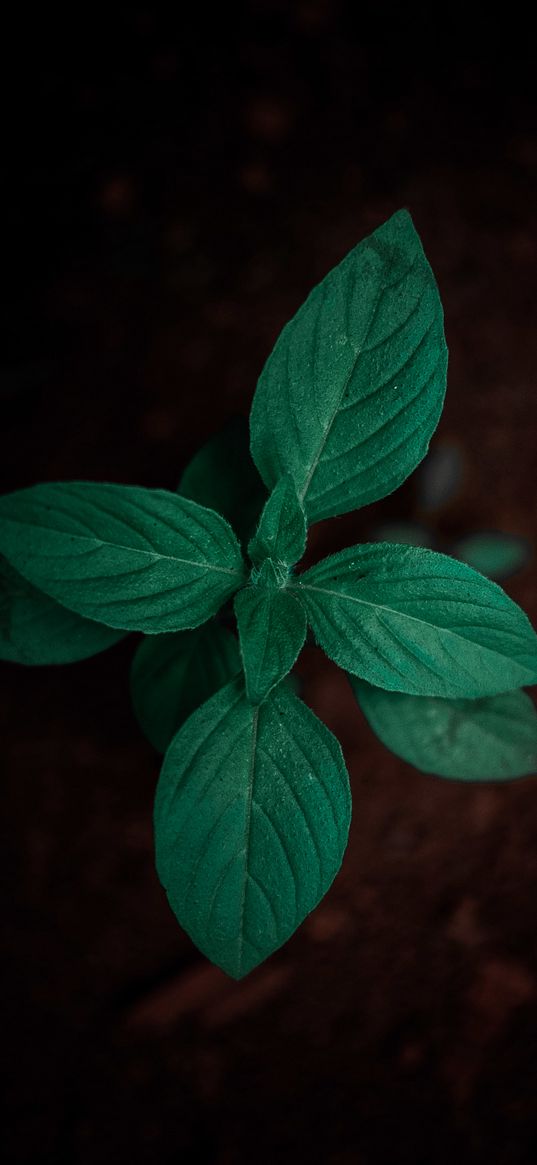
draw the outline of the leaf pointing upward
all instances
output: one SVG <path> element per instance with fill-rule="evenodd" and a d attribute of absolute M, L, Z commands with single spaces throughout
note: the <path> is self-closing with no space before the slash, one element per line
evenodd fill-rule
<path fill-rule="evenodd" d="M 387 495 L 399 486 L 423 458 L 442 411 L 448 357 L 443 331 L 443 311 L 434 278 L 409 214 L 401 210 L 350 252 L 311 293 L 294 318 L 284 328 L 262 372 L 253 401 L 250 426 L 252 456 L 269 489 L 286 472 L 291 473 L 310 522 L 345 513 Z"/>
<path fill-rule="evenodd" d="M 285 475 L 276 485 L 265 505 L 260 518 L 256 532 L 248 544 L 248 554 L 253 562 L 260 562 L 269 557 L 291 566 L 301 558 L 305 550 L 307 533 L 305 513 L 297 497 L 293 481 L 290 475 Z"/>

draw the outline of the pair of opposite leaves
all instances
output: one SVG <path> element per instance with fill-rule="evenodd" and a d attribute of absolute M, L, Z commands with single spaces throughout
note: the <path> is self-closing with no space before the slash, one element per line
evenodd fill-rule
<path fill-rule="evenodd" d="M 524 693 L 509 691 L 537 680 L 537 641 L 523 612 L 495 585 L 462 564 L 433 552 L 392 545 L 359 546 L 336 554 L 297 577 L 290 570 L 303 554 L 307 522 L 344 513 L 395 490 L 423 457 L 442 409 L 447 359 L 438 291 L 409 216 L 402 211 L 361 244 L 314 291 L 280 337 L 260 379 L 251 412 L 251 452 L 266 486 L 272 491 L 248 548 L 253 567 L 248 578 L 235 534 L 218 513 L 165 491 L 86 483 L 40 486 L 6 497 L 1 504 L 1 550 L 18 573 L 65 607 L 109 627 L 156 633 L 200 626 L 234 593 L 246 685 L 235 679 L 192 715 L 168 748 L 159 784 L 155 813 L 158 870 L 179 920 L 209 957 L 238 978 L 284 941 L 329 887 L 343 856 L 351 813 L 348 779 L 338 743 L 282 681 L 301 650 L 309 621 L 320 646 L 352 675 L 357 697 L 380 737 L 391 712 L 397 735 L 398 711 L 405 711 L 420 750 L 419 720 L 412 712 L 413 697 L 430 697 L 426 713 L 440 729 L 450 700 L 449 719 L 465 722 L 463 700 L 497 696 L 468 721 L 486 731 L 487 718 L 520 719 L 526 768 L 532 760 L 532 705 Z"/>

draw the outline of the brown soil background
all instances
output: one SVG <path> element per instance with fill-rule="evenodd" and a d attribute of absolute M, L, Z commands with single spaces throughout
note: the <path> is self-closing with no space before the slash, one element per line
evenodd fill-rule
<path fill-rule="evenodd" d="M 318 1 L 244 3 L 215 23 L 170 21 L 144 5 L 112 19 L 74 15 L 66 23 L 14 30 L 13 151 L 8 167 L 10 259 L 4 316 L 9 328 L 1 375 L 3 489 L 70 477 L 173 487 L 192 452 L 234 412 L 247 415 L 257 376 L 278 332 L 315 282 L 361 238 L 401 205 L 410 208 L 441 288 L 450 354 L 449 395 L 437 439 L 457 442 L 466 466 L 458 496 L 431 524 L 445 537 L 491 527 L 536 539 L 537 137 L 532 61 L 507 49 L 445 49 L 445 23 L 421 25 L 430 47 L 402 51 L 398 35 L 387 45 L 380 18 L 357 21 L 353 5 Z M 3 1029 L 9 1162 L 255 1165 L 304 1161 L 345 1165 L 533 1165 L 537 1159 L 537 785 L 531 778 L 504 785 L 465 786 L 420 775 L 381 748 L 358 712 L 341 673 L 312 648 L 301 657 L 306 699 L 342 741 L 353 786 L 354 812 L 349 850 L 334 888 L 286 946 L 239 985 L 208 964 L 178 928 L 154 873 L 150 811 L 160 760 L 141 736 L 129 706 L 127 678 L 133 637 L 102 656 L 67 668 L 30 669 L 1 665 L 5 841 Z M 314 554 L 368 538 L 376 521 L 417 514 L 412 481 L 393 497 L 312 533 Z M 537 622 L 536 559 L 505 586 Z M 396 33 L 412 40 L 424 15 L 400 13 Z"/>

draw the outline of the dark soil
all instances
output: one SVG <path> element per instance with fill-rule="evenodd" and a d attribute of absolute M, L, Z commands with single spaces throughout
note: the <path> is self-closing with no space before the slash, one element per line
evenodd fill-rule
<path fill-rule="evenodd" d="M 113 20 L 72 16 L 68 25 L 17 30 L 13 40 L 14 151 L 8 167 L 10 256 L 5 314 L 9 332 L 1 374 L 3 487 L 8 490 L 44 479 L 97 479 L 173 488 L 191 453 L 234 412 L 247 415 L 257 376 L 279 330 L 317 280 L 364 235 L 402 205 L 410 209 L 440 284 L 451 356 L 448 399 L 436 440 L 456 442 L 464 457 L 464 481 L 450 506 L 427 520 L 445 537 L 494 528 L 536 539 L 537 138 L 531 62 L 479 53 L 438 54 L 440 34 L 427 24 L 431 53 L 389 47 L 370 17 L 359 29 L 353 6 L 316 0 L 293 5 L 246 2 L 212 26 L 168 22 L 144 5 Z M 353 786 L 354 812 L 349 850 L 334 888 L 286 947 L 239 985 L 206 962 L 178 927 L 154 872 L 151 815 L 159 759 L 140 734 L 128 704 L 132 636 L 100 657 L 62 669 L 1 666 L 6 871 L 3 1046 L 8 1079 L 8 1162 L 252 1165 L 307 1161 L 340 1165 L 534 1165 L 537 1158 L 537 784 L 529 778 L 505 785 L 466 786 L 421 775 L 384 751 L 360 716 L 342 674 L 311 647 L 300 658 L 305 698 L 342 741 Z M 412 481 L 387 501 L 311 532 L 312 555 L 368 538 L 379 520 L 419 516 Z M 537 621 L 536 559 L 505 586 Z M 406 14 L 397 32 L 411 35 L 415 18 Z"/>

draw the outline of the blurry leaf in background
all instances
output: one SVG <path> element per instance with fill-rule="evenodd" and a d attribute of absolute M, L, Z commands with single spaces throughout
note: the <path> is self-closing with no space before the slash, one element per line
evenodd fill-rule
<path fill-rule="evenodd" d="M 400 521 L 398 522 L 385 523 L 374 528 L 371 534 L 371 541 L 378 542 L 392 543 L 419 547 L 434 548 L 435 544 L 435 538 L 434 533 L 418 523 Z"/>
<path fill-rule="evenodd" d="M 462 538 L 451 549 L 451 554 L 494 580 L 505 579 L 526 565 L 530 560 L 532 552 L 529 540 L 519 536 L 493 531 L 489 532 L 481 532 Z"/>
<path fill-rule="evenodd" d="M 238 641 L 232 633 L 212 620 L 200 628 L 163 635 L 146 637 L 139 645 L 133 659 L 130 680 L 132 702 L 137 719 L 145 735 L 158 751 L 164 752 L 180 726 L 196 708 L 241 671 Z"/>
<path fill-rule="evenodd" d="M 178 486 L 178 493 L 207 507 L 214 509 L 226 518 L 241 541 L 245 542 L 251 534 L 256 521 L 267 498 L 267 492 L 250 454 L 248 421 L 242 417 L 235 417 L 223 429 L 211 438 L 198 450 L 184 470 Z"/>
<path fill-rule="evenodd" d="M 528 775 L 537 772 L 537 712 L 531 699 L 522 689 L 478 700 L 452 700 L 429 697 L 417 697 L 379 689 L 349 675 L 349 679 L 357 700 L 372 729 L 386 747 L 421 771 L 445 777 L 464 780 L 500 780 Z"/>
<path fill-rule="evenodd" d="M 434 511 L 447 504 L 451 500 L 458 490 L 463 478 L 463 456 L 459 447 L 454 443 L 439 441 L 434 444 L 417 471 L 416 476 L 417 504 L 424 511 Z"/>
<path fill-rule="evenodd" d="M 113 645 L 124 637 L 125 633 L 76 614 L 41 592 L 18 573 L 4 558 L 0 555 L 0 659 L 31 665 L 65 664 L 89 658 Z"/>

